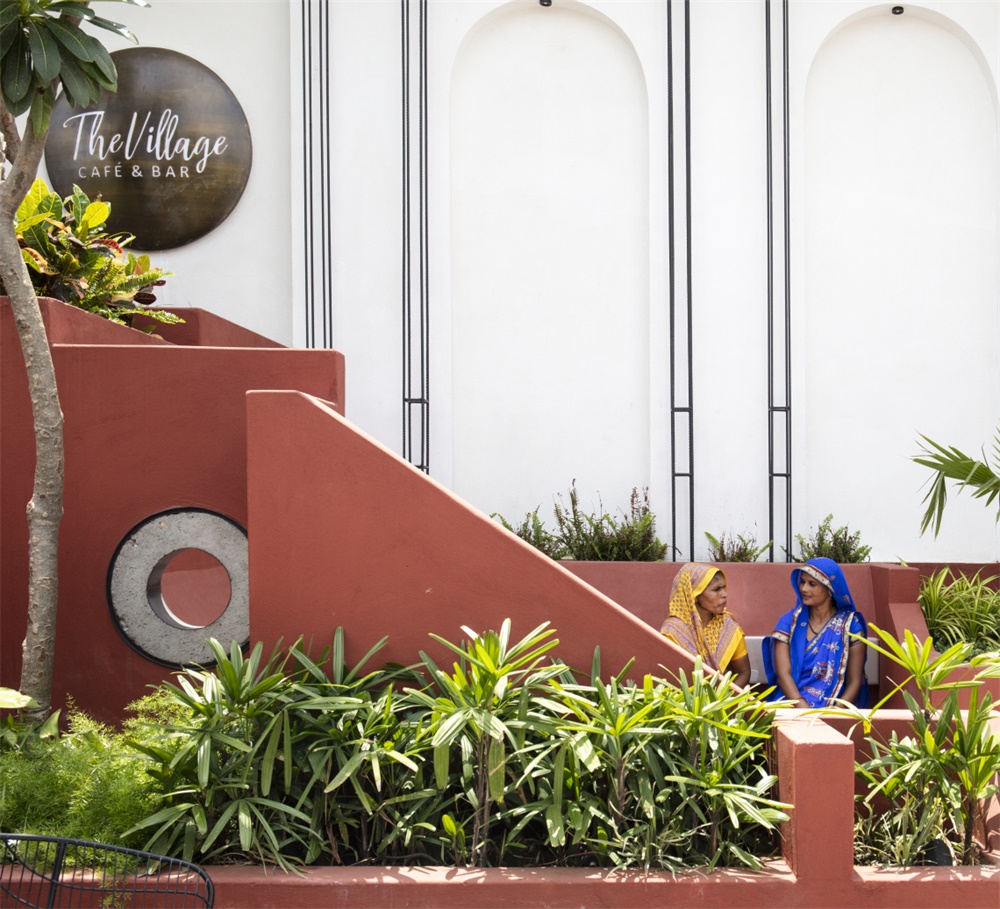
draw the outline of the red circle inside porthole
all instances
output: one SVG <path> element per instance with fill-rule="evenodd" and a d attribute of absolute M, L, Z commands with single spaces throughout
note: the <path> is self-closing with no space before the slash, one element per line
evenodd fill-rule
<path fill-rule="evenodd" d="M 230 577 L 222 563 L 211 554 L 199 549 L 189 548 L 176 552 L 169 556 L 161 571 L 151 583 L 158 584 L 158 590 L 149 590 L 150 595 L 157 595 L 165 613 L 174 621 L 188 627 L 203 628 L 216 621 L 229 605 L 232 592 Z"/>
<path fill-rule="evenodd" d="M 151 251 L 185 246 L 216 228 L 231 214 L 246 187 L 252 163 L 251 135 L 243 109 L 225 82 L 209 68 L 191 57 L 163 48 L 138 47 L 110 54 L 118 70 L 118 93 L 103 92 L 99 100 L 84 108 L 71 108 L 63 94 L 56 102 L 46 143 L 45 162 L 52 189 L 65 198 L 77 184 L 93 201 L 98 195 L 112 207 L 107 230 L 134 234 L 133 248 Z"/>

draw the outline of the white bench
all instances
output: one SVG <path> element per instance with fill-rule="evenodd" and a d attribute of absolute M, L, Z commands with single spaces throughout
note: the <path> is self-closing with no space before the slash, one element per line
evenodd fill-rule
<path fill-rule="evenodd" d="M 766 678 L 763 665 L 762 646 L 765 636 L 751 636 L 747 635 L 745 641 L 751 665 L 750 685 L 765 684 Z M 879 674 L 879 653 L 871 647 L 867 647 L 866 653 L 865 674 L 867 682 L 870 686 L 876 686 L 880 683 Z M 869 641 L 877 641 L 869 637 Z"/>

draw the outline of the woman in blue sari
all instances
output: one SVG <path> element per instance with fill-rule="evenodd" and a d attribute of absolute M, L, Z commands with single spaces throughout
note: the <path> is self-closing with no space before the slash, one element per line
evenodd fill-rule
<path fill-rule="evenodd" d="M 779 619 L 772 635 L 763 641 L 763 658 L 768 684 L 777 687 L 769 696 L 770 700 L 787 700 L 802 708 L 825 707 L 835 699 L 850 701 L 863 708 L 868 705 L 868 692 L 864 674 L 866 651 L 867 625 L 863 616 L 857 610 L 840 566 L 831 559 L 817 558 L 792 571 L 791 582 L 796 594 L 796 606 Z M 850 636 L 855 634 L 861 636 L 861 641 Z"/>

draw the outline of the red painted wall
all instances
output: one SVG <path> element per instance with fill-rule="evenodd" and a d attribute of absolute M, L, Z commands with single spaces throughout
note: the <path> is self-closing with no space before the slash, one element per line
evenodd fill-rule
<path fill-rule="evenodd" d="M 447 653 L 427 636 L 432 631 L 454 642 L 463 637 L 462 625 L 477 630 L 498 629 L 504 618 L 511 618 L 516 640 L 546 620 L 558 631 L 560 657 L 575 668 L 589 672 L 595 645 L 600 645 L 605 678 L 635 656 L 634 676 L 691 666 L 691 658 L 629 612 L 584 583 L 348 423 L 324 403 L 299 393 L 253 392 L 248 397 L 251 638 L 269 645 L 301 635 L 321 646 L 330 642 L 337 626 L 345 626 L 348 649 L 357 659 L 385 634 L 390 640 L 376 661 L 413 662 L 421 648 L 442 658 Z"/>
<path fill-rule="evenodd" d="M 117 544 L 137 524 L 154 513 L 177 507 L 198 507 L 220 512 L 247 528 L 245 393 L 254 388 L 299 388 L 344 405 L 344 362 L 340 352 L 257 348 L 174 346 L 51 300 L 45 305 L 65 421 L 66 484 L 64 517 L 60 534 L 59 610 L 53 702 L 58 706 L 69 692 L 80 707 L 103 721 L 120 717 L 122 707 L 169 673 L 131 649 L 113 626 L 106 598 L 106 575 Z M 26 625 L 27 583 L 27 534 L 24 510 L 32 491 L 34 447 L 23 362 L 7 302 L 0 309 L 0 473 L 2 484 L 0 533 L 0 685 L 18 687 L 22 643 Z M 244 337 L 242 328 L 227 334 L 217 317 L 199 318 L 212 325 L 213 341 Z M 88 343 L 63 344 L 67 337 Z"/>

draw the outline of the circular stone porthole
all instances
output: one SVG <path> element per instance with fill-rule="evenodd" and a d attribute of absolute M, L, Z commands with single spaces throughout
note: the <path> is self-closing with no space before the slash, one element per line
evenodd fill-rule
<path fill-rule="evenodd" d="M 249 640 L 248 544 L 245 531 L 227 517 L 202 509 L 179 509 L 156 514 L 139 524 L 121 541 L 111 561 L 108 578 L 108 597 L 112 618 L 129 644 L 149 659 L 174 667 L 194 663 L 209 664 L 215 659 L 206 641 L 215 637 L 227 648 L 233 640 L 243 645 Z"/>

